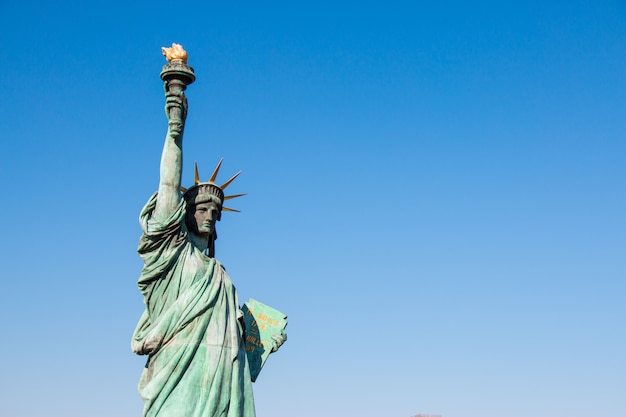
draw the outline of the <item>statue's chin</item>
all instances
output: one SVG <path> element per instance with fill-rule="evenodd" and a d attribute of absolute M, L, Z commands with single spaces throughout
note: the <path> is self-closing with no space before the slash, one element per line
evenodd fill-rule
<path fill-rule="evenodd" d="M 213 230 L 199 230 L 199 229 L 196 224 L 190 224 L 190 222 L 187 223 L 187 228 L 190 234 L 191 234 L 198 238 L 207 239 L 213 234 Z"/>

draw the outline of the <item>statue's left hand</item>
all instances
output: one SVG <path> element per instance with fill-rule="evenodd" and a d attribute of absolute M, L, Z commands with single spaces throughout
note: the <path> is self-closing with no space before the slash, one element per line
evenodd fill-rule
<path fill-rule="evenodd" d="M 274 346 L 273 346 L 271 351 L 272 353 L 277 351 L 284 343 L 287 339 L 287 334 L 283 331 L 282 330 L 280 334 L 272 335 L 271 337 L 274 343 Z"/>

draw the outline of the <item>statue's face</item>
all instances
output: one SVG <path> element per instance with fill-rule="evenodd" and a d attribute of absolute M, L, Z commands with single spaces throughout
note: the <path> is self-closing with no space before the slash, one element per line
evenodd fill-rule
<path fill-rule="evenodd" d="M 213 202 L 207 202 L 195 205 L 194 213 L 195 227 L 194 232 L 198 235 L 204 237 L 210 236 L 215 230 L 215 224 L 219 215 L 219 208 L 217 204 Z"/>

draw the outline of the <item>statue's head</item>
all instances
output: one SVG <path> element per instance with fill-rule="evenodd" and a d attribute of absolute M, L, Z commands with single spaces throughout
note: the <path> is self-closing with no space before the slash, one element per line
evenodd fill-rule
<path fill-rule="evenodd" d="M 185 221 L 188 231 L 200 237 L 209 239 L 209 255 L 214 256 L 213 242 L 217 237 L 215 226 L 216 222 L 221 220 L 221 210 L 238 212 L 240 211 L 223 206 L 223 201 L 245 195 L 241 194 L 225 196 L 223 191 L 240 173 L 240 171 L 223 184 L 219 186 L 214 182 L 222 162 L 221 159 L 208 182 L 200 182 L 198 172 L 197 165 L 195 165 L 195 184 L 188 189 L 183 189 L 183 197 L 187 205 L 187 209 Z"/>
<path fill-rule="evenodd" d="M 216 232 L 215 225 L 217 221 L 221 220 L 221 215 L 222 205 L 219 199 L 212 195 L 206 195 L 207 198 L 200 201 L 187 203 L 187 209 L 185 221 L 188 231 L 203 238 L 212 238 L 213 240 L 217 237 Z"/>

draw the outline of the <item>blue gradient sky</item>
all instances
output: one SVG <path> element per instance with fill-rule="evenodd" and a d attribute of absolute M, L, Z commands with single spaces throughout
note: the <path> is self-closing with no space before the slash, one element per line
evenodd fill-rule
<path fill-rule="evenodd" d="M 626 416 L 626 280 L 626 116 L 626 5 L 625 1 L 483 2 L 272 2 L 271 6 L 250 2 L 52 2 L 1 2 L 0 30 L 4 53 L 0 66 L 0 183 L 5 195 L 0 211 L 4 223 L 1 244 L 2 272 L 0 414 L 9 417 L 140 416 L 142 405 L 135 388 L 145 359 L 130 352 L 130 337 L 144 306 L 135 284 L 142 266 L 136 252 L 139 210 L 158 185 L 158 165 L 165 131 L 160 48 L 179 41 L 188 51 L 198 79 L 187 91 L 190 108 L 185 138 L 184 184 L 192 183 L 194 159 L 205 179 L 223 156 L 222 179 L 242 168 L 243 174 L 228 190 L 250 194 L 232 203 L 242 214 L 225 213 L 218 227 L 217 257 L 226 265 L 243 301 L 253 297 L 289 314 L 288 342 L 267 364 L 254 387 L 258 417 L 327 416 L 406 417 L 425 412 L 450 417 Z"/>

